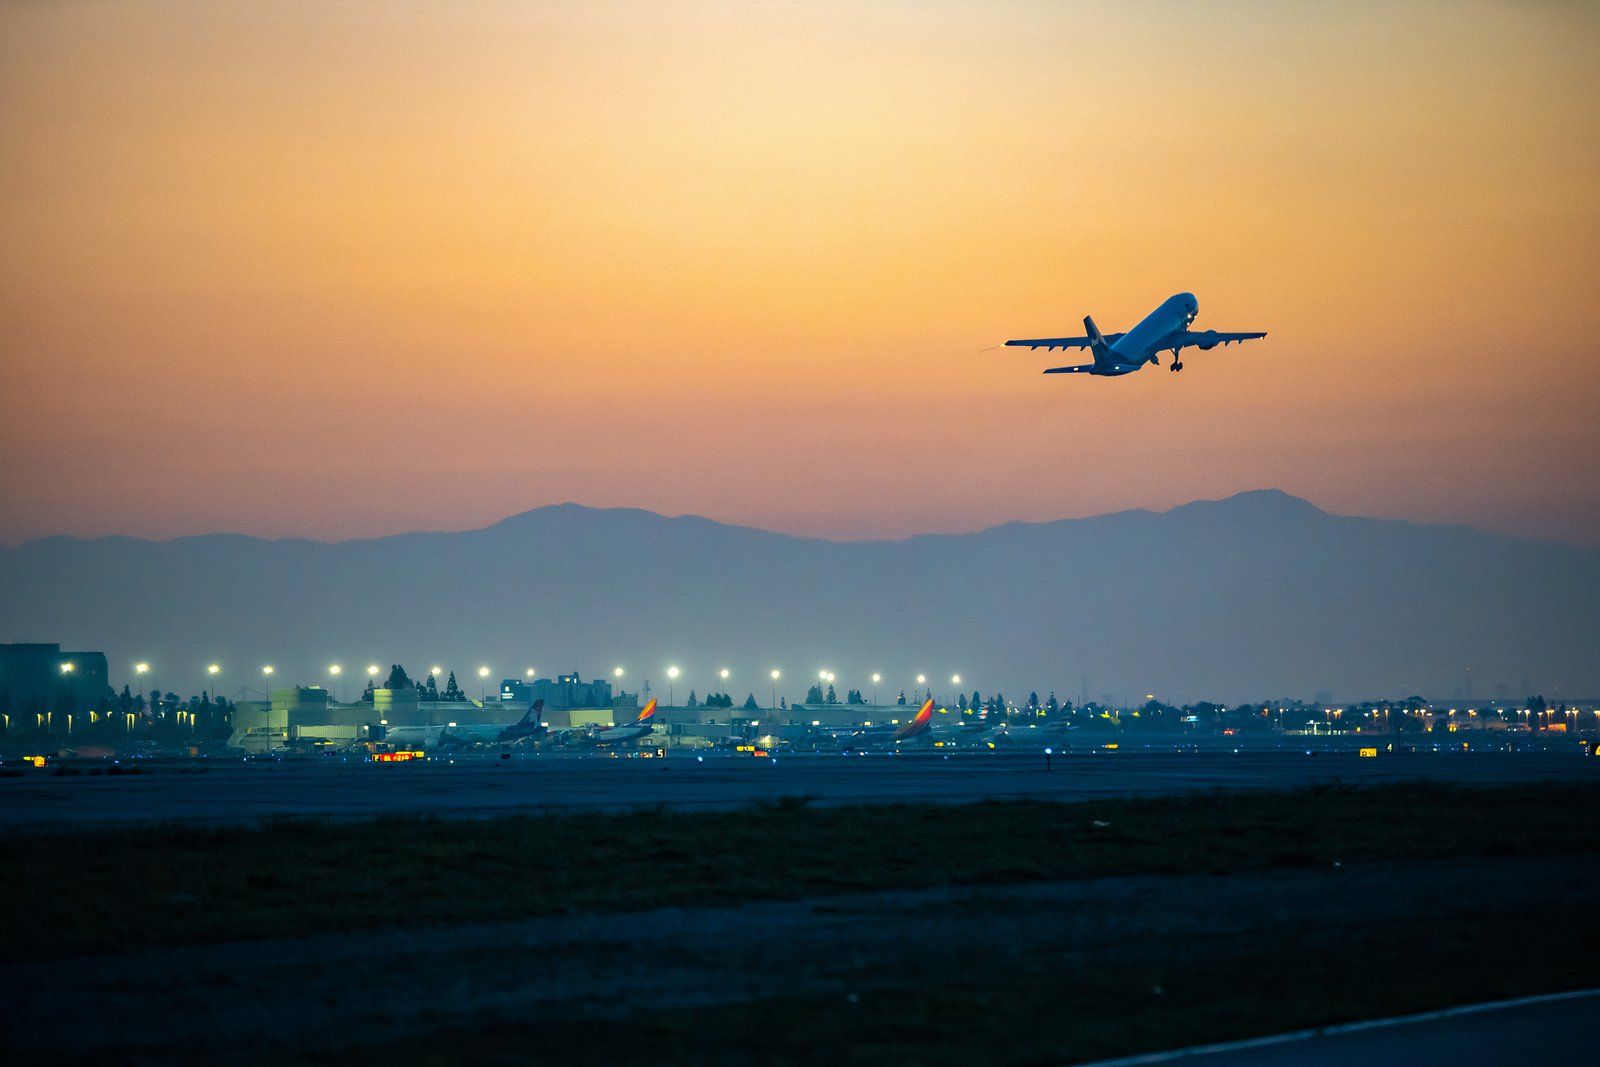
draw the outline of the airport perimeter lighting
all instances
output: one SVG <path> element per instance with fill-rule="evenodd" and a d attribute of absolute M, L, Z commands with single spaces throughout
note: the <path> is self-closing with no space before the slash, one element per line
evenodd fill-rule
<path fill-rule="evenodd" d="M 674 699 L 674 694 L 672 682 L 677 679 L 680 673 L 679 667 L 673 665 L 668 668 L 667 672 L 669 679 L 669 706 L 675 706 Z"/>
<path fill-rule="evenodd" d="M 214 676 L 220 673 L 221 668 L 219 664 L 213 663 L 208 665 L 206 669 L 208 674 Z"/>
<path fill-rule="evenodd" d="M 819 680 L 827 680 L 829 676 L 827 669 L 823 669 L 819 671 Z"/>
<path fill-rule="evenodd" d="M 376 676 L 380 670 L 379 666 L 375 664 L 371 664 L 365 669 L 370 676 Z"/>
<path fill-rule="evenodd" d="M 136 663 L 134 667 L 136 674 L 142 675 L 146 673 L 150 670 L 150 665 L 145 662 Z"/>
<path fill-rule="evenodd" d="M 490 668 L 487 666 L 480 666 L 477 673 L 480 677 L 485 678 L 489 676 L 490 672 Z"/>
<path fill-rule="evenodd" d="M 531 667 L 526 669 L 525 674 L 530 680 L 536 677 L 536 669 Z"/>
<path fill-rule="evenodd" d="M 60 666 L 61 672 L 64 674 L 72 674 L 75 670 L 75 665 L 72 661 L 62 662 Z"/>
<path fill-rule="evenodd" d="M 614 678 L 621 679 L 624 674 L 624 669 L 620 666 L 616 666 L 613 671 Z"/>
<path fill-rule="evenodd" d="M 958 674 L 953 675 L 951 680 L 953 685 L 961 685 L 961 678 Z"/>
<path fill-rule="evenodd" d="M 430 668 L 430 674 L 436 678 L 442 675 L 443 671 L 442 667 L 436 665 Z"/>
<path fill-rule="evenodd" d="M 875 671 L 871 676 L 873 687 L 873 705 L 877 707 L 878 701 L 878 696 L 877 689 L 878 685 L 881 681 L 881 674 Z"/>
<path fill-rule="evenodd" d="M 916 681 L 919 686 L 926 684 L 926 676 L 923 674 L 918 674 L 916 677 Z"/>
<path fill-rule="evenodd" d="M 342 673 L 342 667 L 338 664 L 331 664 L 328 669 L 329 675 L 337 677 Z"/>

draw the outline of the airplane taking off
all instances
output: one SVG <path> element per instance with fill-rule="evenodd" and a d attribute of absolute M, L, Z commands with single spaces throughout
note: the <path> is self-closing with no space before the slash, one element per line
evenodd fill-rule
<path fill-rule="evenodd" d="M 1043 373 L 1080 373 L 1101 376 L 1121 376 L 1138 370 L 1148 363 L 1159 365 L 1158 353 L 1170 349 L 1173 355 L 1170 371 L 1182 370 L 1181 351 L 1187 346 L 1203 350 L 1267 336 L 1265 332 L 1224 333 L 1213 330 L 1195 332 L 1189 329 L 1198 312 L 1198 302 L 1192 294 L 1181 293 L 1169 298 L 1128 332 L 1102 335 L 1090 316 L 1083 319 L 1087 336 L 1007 340 L 1005 346 L 1035 348 L 1086 348 L 1092 352 L 1095 361 L 1090 364 L 1048 368 Z"/>

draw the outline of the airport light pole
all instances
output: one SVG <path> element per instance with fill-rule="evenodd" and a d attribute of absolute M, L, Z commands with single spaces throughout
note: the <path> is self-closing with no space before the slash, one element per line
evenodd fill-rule
<path fill-rule="evenodd" d="M 477 672 L 480 678 L 480 704 L 486 704 L 486 690 L 487 678 L 491 672 L 489 666 L 480 666 Z"/>
<path fill-rule="evenodd" d="M 673 683 L 680 674 L 679 667 L 675 666 L 669 666 L 667 673 L 669 678 L 669 707 L 675 707 L 674 688 Z"/>
<path fill-rule="evenodd" d="M 262 668 L 264 692 L 264 696 L 269 706 L 271 701 L 270 690 L 270 680 L 275 670 L 272 665 L 266 665 Z"/>
<path fill-rule="evenodd" d="M 135 664 L 134 668 L 139 686 L 139 696 L 142 700 L 144 693 L 144 676 L 150 671 L 150 665 L 146 662 L 140 662 Z"/>
<path fill-rule="evenodd" d="M 881 673 L 874 672 L 871 677 L 873 685 L 873 705 L 875 709 L 878 705 L 878 686 L 881 680 Z"/>
<path fill-rule="evenodd" d="M 337 703 L 336 681 L 342 672 L 342 667 L 336 663 L 330 665 L 328 669 L 330 677 L 330 682 L 329 691 L 332 702 Z"/>
<path fill-rule="evenodd" d="M 771 706 L 774 712 L 777 710 L 776 681 L 780 679 L 781 673 L 778 669 L 772 669 L 770 673 L 770 677 L 772 684 L 772 695 Z"/>

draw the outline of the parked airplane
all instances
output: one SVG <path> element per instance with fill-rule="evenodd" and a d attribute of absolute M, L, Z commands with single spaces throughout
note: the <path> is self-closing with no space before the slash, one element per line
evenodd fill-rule
<path fill-rule="evenodd" d="M 914 716 L 902 724 L 851 728 L 832 731 L 827 735 L 827 739 L 849 750 L 887 746 L 895 746 L 928 734 L 933 713 L 934 700 L 928 699 Z"/>
<path fill-rule="evenodd" d="M 1267 336 L 1265 332 L 1224 333 L 1213 330 L 1196 332 L 1189 329 L 1198 312 L 1198 302 L 1192 294 L 1181 293 L 1169 298 L 1128 332 L 1102 335 L 1090 316 L 1083 319 L 1087 336 L 1008 340 L 1006 346 L 1053 349 L 1060 348 L 1090 349 L 1095 362 L 1089 364 L 1049 368 L 1044 373 L 1081 373 L 1099 376 L 1121 376 L 1138 370 L 1148 363 L 1159 365 L 1158 353 L 1169 349 L 1174 354 L 1169 370 L 1180 371 L 1183 367 L 1181 352 L 1187 346 L 1203 350 Z"/>
<path fill-rule="evenodd" d="M 636 740 L 651 734 L 655 726 L 651 721 L 655 716 L 657 708 L 657 698 L 651 698 L 633 723 L 595 730 L 588 739 L 594 744 L 603 746 Z"/>

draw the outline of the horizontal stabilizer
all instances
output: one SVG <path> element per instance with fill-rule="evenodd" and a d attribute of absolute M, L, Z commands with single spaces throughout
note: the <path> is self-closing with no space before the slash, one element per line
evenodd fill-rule
<path fill-rule="evenodd" d="M 1095 364 L 1088 364 L 1086 365 L 1079 365 L 1048 368 L 1043 372 L 1047 374 L 1068 373 L 1091 373 L 1095 368 Z"/>

